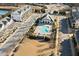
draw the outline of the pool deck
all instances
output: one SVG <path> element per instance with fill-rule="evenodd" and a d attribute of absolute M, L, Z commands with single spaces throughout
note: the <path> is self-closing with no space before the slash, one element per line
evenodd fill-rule
<path fill-rule="evenodd" d="M 39 36 L 48 35 L 49 34 L 50 36 L 51 32 L 49 32 L 52 28 L 52 26 L 48 25 L 40 25 L 42 26 L 37 26 L 34 32 L 35 35 L 41 35 Z M 44 26 L 48 26 L 50 28 L 47 28 L 48 32 L 42 32 L 42 29 L 44 29 L 44 28 L 40 28 Z"/>

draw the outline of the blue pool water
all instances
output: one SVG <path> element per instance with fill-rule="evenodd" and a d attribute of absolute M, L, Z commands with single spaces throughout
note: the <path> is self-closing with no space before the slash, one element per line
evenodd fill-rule
<path fill-rule="evenodd" d="M 47 33 L 49 28 L 46 26 L 42 26 L 41 25 L 40 30 L 42 33 Z"/>
<path fill-rule="evenodd" d="M 8 11 L 6 10 L 0 10 L 0 15 L 4 15 L 8 13 Z"/>

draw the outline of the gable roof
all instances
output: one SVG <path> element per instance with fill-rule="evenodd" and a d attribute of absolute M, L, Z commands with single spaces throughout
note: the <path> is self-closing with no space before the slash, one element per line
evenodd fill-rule
<path fill-rule="evenodd" d="M 53 22 L 53 21 L 49 14 L 48 14 L 41 20 L 48 20 Z"/>

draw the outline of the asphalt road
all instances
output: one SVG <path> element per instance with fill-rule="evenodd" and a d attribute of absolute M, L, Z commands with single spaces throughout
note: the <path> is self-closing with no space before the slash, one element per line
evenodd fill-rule
<path fill-rule="evenodd" d="M 66 19 L 62 19 L 60 22 L 61 27 L 60 30 L 61 34 L 62 32 L 61 39 L 62 40 L 61 47 L 62 50 L 61 51 L 61 56 L 71 56 L 72 54 L 71 46 L 70 41 L 68 38 L 68 35 L 67 34 L 69 33 L 69 29 L 68 22 Z"/>
<path fill-rule="evenodd" d="M 79 41 L 79 31 L 78 29 L 75 33 L 75 38 L 77 41 L 78 43 Z"/>
<path fill-rule="evenodd" d="M 67 34 L 68 32 L 68 24 L 66 19 L 62 19 L 60 22 L 61 27 L 60 30 L 62 33 Z"/>

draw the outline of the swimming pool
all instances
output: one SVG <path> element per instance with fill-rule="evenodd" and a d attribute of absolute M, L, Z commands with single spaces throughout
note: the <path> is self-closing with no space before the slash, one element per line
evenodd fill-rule
<path fill-rule="evenodd" d="M 0 10 L 0 15 L 4 15 L 8 13 L 10 11 L 6 10 Z"/>
<path fill-rule="evenodd" d="M 41 33 L 47 33 L 49 30 L 48 26 L 41 26 L 39 30 L 40 30 Z"/>

